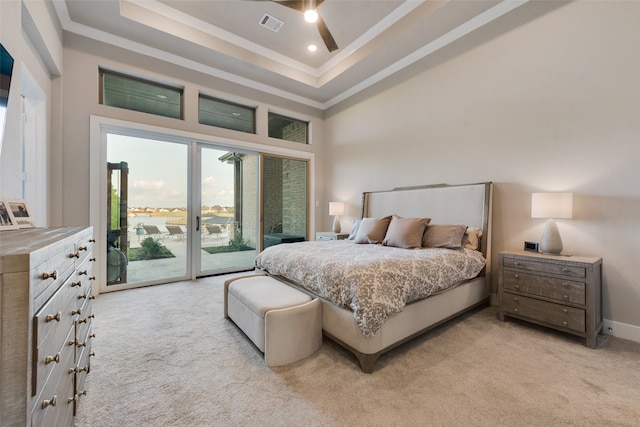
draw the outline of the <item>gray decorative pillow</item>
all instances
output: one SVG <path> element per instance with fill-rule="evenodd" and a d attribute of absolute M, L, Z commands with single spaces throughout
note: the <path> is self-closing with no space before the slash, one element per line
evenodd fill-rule
<path fill-rule="evenodd" d="M 383 245 L 409 249 L 418 248 L 422 247 L 422 242 L 425 229 L 431 218 L 405 218 L 397 215 L 393 215 L 386 233 Z"/>
<path fill-rule="evenodd" d="M 369 244 L 382 243 L 386 234 L 391 219 L 390 215 L 385 217 L 377 218 L 363 218 L 358 228 L 354 241 L 355 243 L 364 244 Z"/>
<path fill-rule="evenodd" d="M 467 227 L 466 225 L 458 224 L 452 225 L 446 224 L 434 224 L 427 226 L 424 235 L 422 246 L 425 247 L 442 248 L 459 249 L 463 246 L 463 241 Z"/>
<path fill-rule="evenodd" d="M 358 229 L 362 220 L 360 219 L 354 219 L 352 223 L 352 230 L 347 238 L 347 240 L 354 240 L 356 236 Z"/>

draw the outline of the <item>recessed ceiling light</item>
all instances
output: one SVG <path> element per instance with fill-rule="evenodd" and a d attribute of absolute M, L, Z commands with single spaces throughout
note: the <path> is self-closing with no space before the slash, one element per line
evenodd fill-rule
<path fill-rule="evenodd" d="M 311 45 L 308 45 L 307 49 L 311 52 L 313 52 L 317 51 L 317 46 L 313 44 L 309 44 Z"/>
<path fill-rule="evenodd" d="M 232 115 L 236 117 L 239 117 L 241 114 L 237 112 L 233 112 Z"/>
<path fill-rule="evenodd" d="M 166 95 L 159 94 L 156 96 L 160 99 L 168 99 Z"/>

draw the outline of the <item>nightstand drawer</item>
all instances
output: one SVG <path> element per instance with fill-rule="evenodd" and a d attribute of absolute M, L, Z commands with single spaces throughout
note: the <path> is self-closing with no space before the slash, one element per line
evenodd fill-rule
<path fill-rule="evenodd" d="M 564 264 L 557 264 L 546 262 L 539 262 L 528 260 L 505 257 L 503 261 L 505 268 L 513 268 L 536 271 L 583 278 L 587 275 L 585 267 L 571 266 Z"/>
<path fill-rule="evenodd" d="M 525 273 L 519 270 L 504 269 L 504 288 L 533 295 L 555 299 L 561 301 L 584 305 L 586 301 L 585 296 L 585 283 L 546 276 Z"/>
<path fill-rule="evenodd" d="M 584 310 L 538 300 L 508 293 L 502 295 L 503 300 L 502 305 L 505 315 L 516 316 L 580 332 L 585 332 L 585 312 Z"/>

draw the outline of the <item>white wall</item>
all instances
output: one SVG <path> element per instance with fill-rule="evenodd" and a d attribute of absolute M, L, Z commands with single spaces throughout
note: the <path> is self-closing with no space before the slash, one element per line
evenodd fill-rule
<path fill-rule="evenodd" d="M 49 153 L 47 143 L 57 128 L 55 124 L 60 116 L 59 102 L 60 94 L 56 81 L 62 70 L 62 30 L 55 16 L 51 3 L 40 0 L 32 0 L 28 2 L 14 1 L 0 1 L 0 41 L 14 58 L 14 63 L 3 144 L 0 148 L 0 198 L 22 198 L 23 177 L 22 173 L 23 151 L 23 136 L 21 118 L 21 94 L 28 92 L 27 96 L 37 91 L 39 98 L 35 101 L 45 103 L 39 111 L 43 111 L 42 135 L 38 133 L 37 141 L 33 141 L 34 133 L 28 136 L 33 138 L 28 142 L 40 145 L 27 147 L 28 162 L 37 163 L 32 155 L 39 157 L 42 151 Z M 35 221 L 39 226 L 49 223 L 44 205 L 47 201 L 47 184 L 51 179 L 46 166 L 41 166 L 27 174 L 27 200 L 38 213 Z"/>
<path fill-rule="evenodd" d="M 532 2 L 440 52 L 326 113 L 326 140 L 335 155 L 326 169 L 328 198 L 350 202 L 351 216 L 356 216 L 361 191 L 434 183 L 460 183 L 488 181 L 495 182 L 493 266 L 497 266 L 497 251 L 522 248 L 524 240 L 539 241 L 544 221 L 530 218 L 530 193 L 538 191 L 574 191 L 574 219 L 558 221 L 566 252 L 604 257 L 603 313 L 609 324 L 618 325 L 640 341 L 640 288 L 635 270 L 640 254 L 640 174 L 637 165 L 640 160 L 640 24 L 640 2 Z M 349 229 L 349 218 L 344 217 L 343 228 Z"/>

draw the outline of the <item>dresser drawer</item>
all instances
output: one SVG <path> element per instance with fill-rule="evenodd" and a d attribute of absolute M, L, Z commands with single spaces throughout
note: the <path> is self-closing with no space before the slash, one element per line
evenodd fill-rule
<path fill-rule="evenodd" d="M 54 363 L 53 369 L 44 384 L 42 391 L 34 401 L 35 404 L 32 410 L 32 426 L 62 426 L 70 424 L 70 420 L 73 415 L 74 403 L 74 354 L 73 347 L 65 345 L 64 350 L 60 351 L 61 356 L 58 362 Z M 68 338 L 72 339 L 74 335 L 70 334 Z"/>
<path fill-rule="evenodd" d="M 67 358 L 74 360 L 75 346 L 75 329 L 72 322 L 70 327 L 62 337 L 57 336 L 60 334 L 50 334 L 43 342 L 40 347 L 35 349 L 33 362 L 34 370 L 32 377 L 32 395 L 39 395 L 50 377 L 54 376 L 54 372 L 62 366 Z"/>
<path fill-rule="evenodd" d="M 525 318 L 552 325 L 580 332 L 585 332 L 585 310 L 565 306 L 557 304 L 538 300 L 509 293 L 502 294 L 502 309 L 505 315 L 511 315 Z"/>
<path fill-rule="evenodd" d="M 581 282 L 546 276 L 531 274 L 518 270 L 505 269 L 503 274 L 504 286 L 505 289 L 517 291 L 533 295 L 555 299 L 561 301 L 584 305 L 585 303 L 585 283 Z"/>
<path fill-rule="evenodd" d="M 567 264 L 558 264 L 546 262 L 539 262 L 526 259 L 518 259 L 506 257 L 502 259 L 504 268 L 513 268 L 543 272 L 582 278 L 586 277 L 586 270 L 584 267 L 565 265 Z"/>

